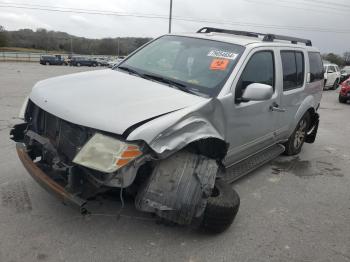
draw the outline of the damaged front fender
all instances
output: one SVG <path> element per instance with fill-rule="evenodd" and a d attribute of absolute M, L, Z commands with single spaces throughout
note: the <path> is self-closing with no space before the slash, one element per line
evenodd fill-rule
<path fill-rule="evenodd" d="M 225 135 L 226 125 L 222 104 L 218 99 L 212 98 L 194 106 L 183 109 L 157 118 L 142 125 L 129 134 L 126 140 L 142 140 L 146 142 L 154 152 L 158 154 L 160 158 L 164 158 L 175 152 L 176 152 L 193 142 L 209 138 L 213 138 L 225 141 L 226 133 Z"/>

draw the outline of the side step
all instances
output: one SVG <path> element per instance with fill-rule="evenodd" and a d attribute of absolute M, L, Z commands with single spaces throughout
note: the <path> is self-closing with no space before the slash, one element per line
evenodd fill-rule
<path fill-rule="evenodd" d="M 276 144 L 255 154 L 227 168 L 224 173 L 222 178 L 227 182 L 231 183 L 246 175 L 251 172 L 260 167 L 266 163 L 272 160 L 284 152 L 285 148 L 282 144 Z"/>

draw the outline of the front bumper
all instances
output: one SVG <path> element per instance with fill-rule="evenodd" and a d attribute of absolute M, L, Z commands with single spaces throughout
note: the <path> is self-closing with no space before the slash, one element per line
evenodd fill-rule
<path fill-rule="evenodd" d="M 88 212 L 86 208 L 84 207 L 87 201 L 77 196 L 70 193 L 63 187 L 52 179 L 45 173 L 34 163 L 30 157 L 27 152 L 26 146 L 22 143 L 16 143 L 16 148 L 19 158 L 24 166 L 28 172 L 33 178 L 37 182 L 45 189 L 50 193 L 51 193 L 57 197 L 65 204 L 78 208 L 81 214 L 87 214 Z"/>
<path fill-rule="evenodd" d="M 344 99 L 350 99 L 350 96 L 347 94 L 350 94 L 350 91 L 343 93 L 339 93 L 339 97 L 343 98 Z"/>

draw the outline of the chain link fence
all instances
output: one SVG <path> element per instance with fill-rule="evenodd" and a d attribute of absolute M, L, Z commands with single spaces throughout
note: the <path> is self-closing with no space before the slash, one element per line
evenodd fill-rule
<path fill-rule="evenodd" d="M 0 51 L 0 62 L 39 62 L 42 55 L 61 55 L 61 57 L 66 58 L 64 59 L 68 58 L 68 54 L 64 53 L 50 53 L 20 52 L 7 52 L 2 51 L 1 53 Z M 115 59 L 115 57 L 113 56 L 99 55 L 82 55 L 74 54 L 74 56 L 81 56 L 89 58 L 100 58 Z"/>

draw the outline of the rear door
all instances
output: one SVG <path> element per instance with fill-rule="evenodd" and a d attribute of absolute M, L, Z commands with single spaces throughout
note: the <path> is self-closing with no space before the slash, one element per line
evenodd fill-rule
<path fill-rule="evenodd" d="M 338 66 L 335 66 L 336 72 L 336 81 L 339 81 L 341 75 L 340 70 Z"/>
<path fill-rule="evenodd" d="M 281 49 L 279 53 L 280 53 L 280 59 L 282 67 L 282 73 L 283 77 L 281 85 L 282 85 L 282 90 L 280 104 L 281 111 L 278 115 L 278 129 L 276 133 L 278 139 L 284 139 L 289 136 L 290 130 L 294 130 L 293 126 L 296 113 L 299 108 L 305 97 L 305 93 L 304 92 L 306 84 L 306 61 L 305 57 L 308 54 L 301 49 Z"/>

